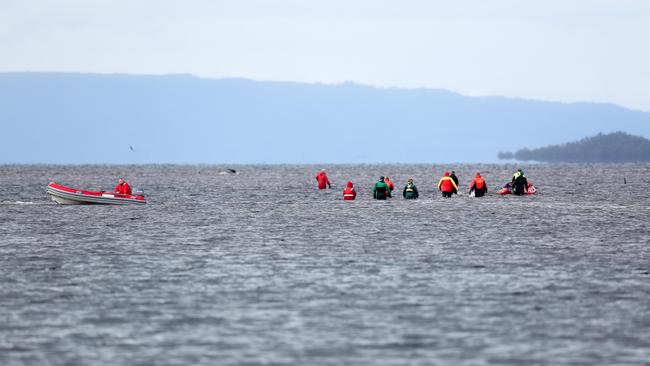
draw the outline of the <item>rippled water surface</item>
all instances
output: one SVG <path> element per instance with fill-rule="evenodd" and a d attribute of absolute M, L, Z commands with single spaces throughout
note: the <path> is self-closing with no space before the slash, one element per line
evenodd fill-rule
<path fill-rule="evenodd" d="M 0 365 L 209 365 L 258 364 L 455 365 L 512 364 L 647 365 L 650 361 L 650 165 L 528 166 L 527 175 L 540 189 L 538 196 L 469 198 L 466 194 L 468 180 L 480 168 L 492 189 L 508 179 L 514 166 L 329 166 L 334 191 L 318 192 L 312 179 L 319 166 L 239 166 L 237 175 L 219 173 L 223 166 L 0 166 Z M 55 205 L 44 192 L 49 181 L 90 189 L 111 189 L 120 175 L 147 192 L 148 204 L 142 207 Z M 400 189 L 408 177 L 414 177 L 423 199 L 409 202 L 398 197 L 386 202 L 372 201 L 370 187 L 379 175 L 390 175 Z M 447 167 L 459 173 L 463 194 L 444 200 L 433 189 L 433 184 Z M 360 189 L 357 202 L 343 202 L 341 191 L 348 178 Z"/>

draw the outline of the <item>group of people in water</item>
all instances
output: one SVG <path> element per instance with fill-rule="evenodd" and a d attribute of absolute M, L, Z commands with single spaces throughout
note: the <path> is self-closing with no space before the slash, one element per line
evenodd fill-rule
<path fill-rule="evenodd" d="M 437 186 L 443 197 L 450 198 L 459 192 L 459 180 L 454 171 L 449 172 L 445 172 L 442 178 L 438 182 Z M 377 182 L 373 185 L 373 198 L 379 200 L 385 200 L 392 197 L 392 192 L 395 190 L 395 186 L 388 176 L 381 176 Z M 512 180 L 505 186 L 512 194 L 519 195 L 525 195 L 529 186 L 528 182 L 522 169 L 518 169 L 513 175 Z M 473 195 L 476 197 L 482 197 L 486 195 L 488 191 L 488 184 L 478 171 L 469 186 L 469 195 Z M 419 193 L 415 184 L 413 178 L 409 178 L 402 192 L 403 199 L 419 199 Z M 319 190 L 333 188 L 324 168 L 315 175 Z M 119 178 L 118 183 L 114 189 L 114 193 L 128 195 L 132 195 L 132 189 L 126 180 Z M 343 193 L 343 200 L 356 200 L 357 193 L 352 182 L 348 181 Z"/>
<path fill-rule="evenodd" d="M 439 181 L 437 186 L 443 197 L 450 198 L 459 192 L 459 180 L 454 171 L 449 172 L 445 172 L 443 176 Z M 377 182 L 373 185 L 373 198 L 379 200 L 385 200 L 392 197 L 392 192 L 396 189 L 394 184 L 388 177 L 381 176 Z M 513 175 L 512 180 L 505 186 L 512 194 L 519 195 L 525 195 L 529 186 L 527 179 L 522 169 L 518 169 Z M 478 171 L 470 184 L 469 189 L 469 195 L 473 195 L 476 197 L 482 197 L 486 195 L 488 191 L 488 184 Z M 419 199 L 419 193 L 415 184 L 413 178 L 409 178 L 402 192 L 403 199 Z M 318 183 L 318 189 L 321 190 L 331 188 L 331 183 L 324 168 L 316 174 L 315 178 Z M 357 193 L 352 182 L 348 181 L 343 193 L 343 200 L 356 200 Z"/>

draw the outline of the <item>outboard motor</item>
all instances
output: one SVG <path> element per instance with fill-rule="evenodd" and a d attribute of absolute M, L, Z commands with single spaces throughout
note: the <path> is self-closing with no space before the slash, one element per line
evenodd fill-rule
<path fill-rule="evenodd" d="M 144 197 L 144 190 L 140 188 L 134 188 L 132 191 L 132 195 L 135 196 L 140 196 Z"/>

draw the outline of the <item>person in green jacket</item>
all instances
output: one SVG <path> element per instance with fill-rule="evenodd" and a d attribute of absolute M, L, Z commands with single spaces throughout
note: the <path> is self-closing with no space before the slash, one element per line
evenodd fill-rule
<path fill-rule="evenodd" d="M 405 187 L 403 191 L 403 197 L 406 199 L 418 199 L 419 196 L 417 188 L 414 183 L 413 179 L 409 178 Z"/>
<path fill-rule="evenodd" d="M 385 183 L 383 175 L 379 180 L 380 181 L 376 182 L 373 188 L 373 197 L 378 200 L 385 200 L 390 197 L 391 197 L 391 191 L 389 187 L 386 183 Z"/>

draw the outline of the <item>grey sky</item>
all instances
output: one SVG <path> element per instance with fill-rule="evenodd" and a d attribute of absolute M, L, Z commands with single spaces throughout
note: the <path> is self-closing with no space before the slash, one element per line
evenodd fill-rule
<path fill-rule="evenodd" d="M 202 0 L 175 1 L 153 0 L 43 0 L 0 0 L 0 71 L 59 71 L 141 73 L 147 74 L 186 73 L 209 77 L 241 77 L 264 80 L 285 80 L 332 83 L 353 81 L 369 85 L 444 88 L 470 95 L 500 95 L 562 101 L 595 101 L 610 102 L 650 112 L 650 1 L 643 0 L 437 1 L 330 0 L 326 1 Z"/>

